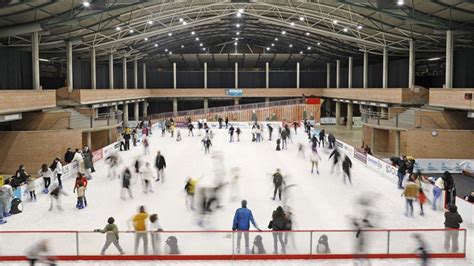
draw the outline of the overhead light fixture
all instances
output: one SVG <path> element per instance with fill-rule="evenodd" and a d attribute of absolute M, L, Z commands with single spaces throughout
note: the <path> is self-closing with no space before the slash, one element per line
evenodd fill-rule
<path fill-rule="evenodd" d="M 179 18 L 179 22 L 183 22 L 185 20 L 183 18 Z"/>
<path fill-rule="evenodd" d="M 192 30 L 191 35 L 195 35 L 195 31 L 193 31 Z"/>
<path fill-rule="evenodd" d="M 442 59 L 438 57 L 435 58 L 429 58 L 428 61 L 436 61 Z"/>
<path fill-rule="evenodd" d="M 187 25 L 187 22 L 185 21 L 184 20 L 182 24 L 184 25 Z"/>
<path fill-rule="evenodd" d="M 295 23 L 293 22 L 290 23 L 291 26 L 295 26 Z"/>
<path fill-rule="evenodd" d="M 202 48 L 203 51 L 206 51 L 206 48 Z"/>
<path fill-rule="evenodd" d="M 358 31 L 359 30 L 363 28 L 363 26 L 359 25 L 357 27 Z"/>
<path fill-rule="evenodd" d="M 274 47 L 276 45 L 273 43 L 271 43 L 271 46 Z"/>
<path fill-rule="evenodd" d="M 149 20 L 147 23 L 150 25 L 154 24 L 153 23 L 153 21 Z"/>
<path fill-rule="evenodd" d="M 84 1 L 83 4 L 84 7 L 89 7 L 90 5 L 91 4 L 87 1 Z"/>
<path fill-rule="evenodd" d="M 236 42 L 234 42 L 234 46 L 237 46 L 239 44 Z"/>
<path fill-rule="evenodd" d="M 203 45 L 203 43 L 198 44 L 202 47 Z"/>
<path fill-rule="evenodd" d="M 172 35 L 171 31 L 169 34 L 168 32 L 168 36 L 172 36 Z"/>
<path fill-rule="evenodd" d="M 269 51 L 270 49 L 270 47 L 266 47 L 266 50 Z"/>
<path fill-rule="evenodd" d="M 129 33 L 134 33 L 134 31 L 135 30 L 131 29 L 130 28 Z"/>
<path fill-rule="evenodd" d="M 172 55 L 172 51 L 169 51 L 169 55 Z"/>
<path fill-rule="evenodd" d="M 278 41 L 278 38 L 273 39 L 276 41 Z"/>
<path fill-rule="evenodd" d="M 289 44 L 289 47 L 292 48 L 294 46 L 291 44 Z"/>
<path fill-rule="evenodd" d="M 348 32 L 348 28 L 343 28 L 344 33 L 345 32 Z"/>
<path fill-rule="evenodd" d="M 308 45 L 307 50 L 311 50 L 311 47 L 309 46 Z"/>
<path fill-rule="evenodd" d="M 40 61 L 46 62 L 50 62 L 50 60 L 41 58 L 37 59 Z"/>
<path fill-rule="evenodd" d="M 404 5 L 404 0 L 397 0 L 397 5 L 400 6 Z"/>
<path fill-rule="evenodd" d="M 184 48 L 184 45 L 181 45 L 181 48 Z"/>
<path fill-rule="evenodd" d="M 304 21 L 304 17 L 302 16 L 300 16 L 299 19 L 300 21 Z"/>
<path fill-rule="evenodd" d="M 311 34 L 308 32 L 306 32 L 305 35 L 308 36 Z"/>
<path fill-rule="evenodd" d="M 333 20 L 333 24 L 338 24 L 338 20 Z"/>
<path fill-rule="evenodd" d="M 286 34 L 286 31 L 282 31 L 281 34 L 284 35 Z"/>
<path fill-rule="evenodd" d="M 157 45 L 155 42 L 154 47 L 158 47 L 158 43 Z"/>
<path fill-rule="evenodd" d="M 148 38 L 146 37 L 145 36 L 144 41 L 148 41 Z"/>
<path fill-rule="evenodd" d="M 303 54 L 303 51 L 298 52 L 301 54 Z"/>
<path fill-rule="evenodd" d="M 238 13 L 243 13 L 244 11 L 244 9 L 238 9 Z"/>
<path fill-rule="evenodd" d="M 317 42 L 318 47 L 320 45 L 322 44 L 319 42 Z"/>
<path fill-rule="evenodd" d="M 237 41 L 240 39 L 236 38 L 234 39 Z"/>
<path fill-rule="evenodd" d="M 241 17 L 243 15 L 241 13 L 237 13 L 236 15 L 237 17 Z"/>
<path fill-rule="evenodd" d="M 240 24 L 236 24 L 236 27 L 239 28 L 240 28 Z"/>
<path fill-rule="evenodd" d="M 199 37 L 196 37 L 195 40 L 198 41 L 200 40 Z"/>
<path fill-rule="evenodd" d="M 168 52 L 168 49 L 165 49 L 165 52 Z"/>
<path fill-rule="evenodd" d="M 236 35 L 240 35 L 240 32 L 236 32 Z"/>
<path fill-rule="evenodd" d="M 118 25 L 115 29 L 118 31 L 122 30 L 121 29 L 120 25 L 119 27 Z"/>

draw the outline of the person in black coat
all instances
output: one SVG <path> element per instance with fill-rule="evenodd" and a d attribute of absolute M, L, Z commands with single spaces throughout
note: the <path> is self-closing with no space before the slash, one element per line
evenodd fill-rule
<path fill-rule="evenodd" d="M 331 173 L 333 173 L 334 167 L 338 164 L 339 160 L 339 159 L 341 155 L 337 147 L 336 147 L 332 153 L 330 154 L 329 158 L 330 160 L 332 156 L 333 158 L 333 164 L 331 169 Z"/>
<path fill-rule="evenodd" d="M 233 142 L 234 140 L 234 132 L 235 128 L 231 125 L 229 129 L 230 138 L 230 142 Z M 227 127 L 227 122 L 226 124 L 226 129 Z M 226 120 L 227 121 L 228 121 L 227 117 Z"/>
<path fill-rule="evenodd" d="M 21 186 L 24 182 L 25 183 L 30 176 L 26 171 L 24 166 L 25 165 L 21 164 L 18 169 L 15 173 L 14 177 L 13 175 L 12 178 L 13 180 L 10 185 L 14 188 Z"/>
<path fill-rule="evenodd" d="M 189 133 L 188 131 L 188 136 L 192 135 L 193 136 L 194 136 L 193 132 L 194 126 L 191 122 L 189 122 L 188 127 Z"/>
<path fill-rule="evenodd" d="M 281 141 L 279 137 L 276 141 L 277 145 L 276 150 L 279 151 L 282 149 L 280 147 Z"/>
<path fill-rule="evenodd" d="M 227 129 L 228 128 L 229 120 L 227 116 L 225 119 L 225 128 Z"/>
<path fill-rule="evenodd" d="M 222 127 L 222 123 L 223 121 L 222 117 L 219 117 L 218 120 L 219 125 L 219 129 L 223 128 Z"/>
<path fill-rule="evenodd" d="M 124 148 L 125 151 L 130 150 L 130 141 L 131 137 L 130 133 L 129 133 L 126 131 L 123 136 L 124 138 L 125 143 Z"/>
<path fill-rule="evenodd" d="M 345 156 L 344 161 L 342 163 L 343 175 L 344 179 L 343 179 L 345 184 L 346 180 L 346 176 L 351 184 L 352 184 L 351 177 L 350 168 L 352 168 L 352 163 L 349 157 L 347 156 Z"/>
<path fill-rule="evenodd" d="M 274 187 L 273 200 L 275 200 L 277 192 L 278 190 L 279 200 L 281 200 L 282 190 L 282 186 L 284 182 L 283 179 L 283 177 L 280 172 L 280 168 L 279 170 L 278 168 L 275 174 L 273 174 L 273 181 Z"/>
<path fill-rule="evenodd" d="M 328 138 L 329 148 L 331 149 L 335 148 L 336 144 L 336 139 L 333 134 L 329 133 Z"/>
<path fill-rule="evenodd" d="M 161 179 L 162 182 L 164 182 L 164 168 L 166 168 L 166 163 L 165 159 L 161 154 L 159 150 L 157 153 L 157 155 L 155 161 L 155 166 L 157 169 L 157 177 L 156 181 L 158 181 Z"/>
<path fill-rule="evenodd" d="M 407 169 L 407 160 L 406 156 L 401 157 L 403 158 L 398 158 L 397 162 L 396 163 L 398 166 L 397 174 L 398 178 L 398 187 L 399 189 L 403 189 L 403 182 Z"/>
<path fill-rule="evenodd" d="M 280 242 L 281 248 L 283 253 L 286 253 L 286 246 L 285 242 L 283 238 L 283 232 L 277 232 L 287 230 L 287 226 L 288 220 L 284 211 L 282 207 L 278 206 L 276 210 L 274 211 L 272 215 L 272 219 L 268 227 L 274 231 L 272 234 L 273 235 L 274 245 L 274 254 L 278 254 L 278 242 Z"/>
<path fill-rule="evenodd" d="M 269 133 L 269 140 L 271 141 L 272 140 L 272 136 L 273 128 L 270 124 L 267 124 L 267 126 Z"/>
<path fill-rule="evenodd" d="M 325 139 L 325 131 L 326 130 L 322 129 L 319 134 L 320 146 L 322 145 L 322 147 L 324 147 Z"/>
<path fill-rule="evenodd" d="M 75 154 L 72 150 L 71 148 L 67 148 L 67 150 L 64 156 L 64 160 L 66 163 L 70 163 L 73 159 Z"/>

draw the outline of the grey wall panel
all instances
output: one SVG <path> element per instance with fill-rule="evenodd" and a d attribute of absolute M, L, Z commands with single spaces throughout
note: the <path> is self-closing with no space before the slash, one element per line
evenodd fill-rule
<path fill-rule="evenodd" d="M 150 71 L 152 72 L 147 72 L 147 88 L 173 88 L 173 72 L 171 71 Z"/>
<path fill-rule="evenodd" d="M 235 84 L 235 72 L 233 71 L 218 71 L 220 72 L 212 71 L 208 71 L 208 88 L 234 88 Z"/>
<path fill-rule="evenodd" d="M 474 87 L 474 48 L 459 48 L 454 51 L 453 65 L 454 63 L 453 72 L 453 87 L 462 88 L 470 88 Z"/>
<path fill-rule="evenodd" d="M 9 48 L 0 48 L 0 89 L 32 89 L 32 70 L 31 53 L 17 50 Z"/>
<path fill-rule="evenodd" d="M 109 87 L 109 72 L 108 65 L 106 64 L 97 64 L 96 67 L 96 87 L 99 89 L 108 89 Z"/>
<path fill-rule="evenodd" d="M 270 88 L 296 88 L 296 72 L 294 71 L 270 71 Z"/>
<path fill-rule="evenodd" d="M 320 71 L 301 71 L 300 74 L 300 88 L 321 88 L 326 87 L 326 72 Z"/>
<path fill-rule="evenodd" d="M 204 73 L 200 71 L 178 71 L 177 74 L 177 87 L 180 88 L 203 88 L 204 86 Z"/>
<path fill-rule="evenodd" d="M 240 71 L 239 74 L 239 87 L 242 88 L 265 88 L 266 84 L 265 75 L 265 71 L 259 71 L 261 72 L 253 71 Z"/>
<path fill-rule="evenodd" d="M 388 87 L 395 88 L 404 88 L 408 87 L 408 58 L 404 59 L 391 60 L 389 61 L 389 65 L 388 72 L 389 70 L 388 81 Z"/>
<path fill-rule="evenodd" d="M 114 64 L 114 88 L 118 88 L 120 89 L 124 87 L 123 84 L 123 71 L 122 64 Z"/>
<path fill-rule="evenodd" d="M 73 85 L 74 89 L 91 89 L 91 77 L 90 66 L 90 62 L 88 61 L 73 60 Z"/>

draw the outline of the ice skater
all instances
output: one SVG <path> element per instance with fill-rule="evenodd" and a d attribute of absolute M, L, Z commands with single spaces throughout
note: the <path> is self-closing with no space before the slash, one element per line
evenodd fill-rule
<path fill-rule="evenodd" d="M 280 148 L 284 149 L 287 149 L 287 132 L 284 128 L 281 132 L 281 139 L 282 147 Z"/>
<path fill-rule="evenodd" d="M 143 189 L 144 193 L 148 193 L 149 192 L 153 193 L 151 182 L 153 179 L 153 171 L 149 162 L 146 162 L 144 167 L 141 170 L 141 175 L 143 182 Z"/>
<path fill-rule="evenodd" d="M 284 180 L 282 175 L 280 171 L 281 170 L 277 168 L 275 173 L 272 175 L 273 179 L 274 188 L 273 199 L 274 201 L 276 198 L 277 190 L 280 202 L 282 199 L 282 187 L 284 183 Z"/>
<path fill-rule="evenodd" d="M 121 199 L 125 200 L 125 194 L 128 190 L 129 197 L 132 198 L 134 198 L 133 197 L 130 186 L 131 186 L 131 181 L 132 175 L 130 170 L 128 169 L 130 168 L 125 168 L 125 169 L 122 175 L 122 184 L 121 195 Z"/>
<path fill-rule="evenodd" d="M 180 129 L 178 127 L 177 132 L 176 142 L 177 141 L 181 141 L 182 140 L 181 133 Z"/>
<path fill-rule="evenodd" d="M 247 200 L 242 200 L 241 204 L 241 208 L 237 209 L 234 216 L 232 230 L 237 232 L 237 243 L 236 250 L 237 254 L 240 254 L 241 250 L 241 242 L 242 234 L 244 235 L 245 243 L 245 254 L 250 254 L 249 243 L 249 233 L 250 223 L 252 223 L 255 228 L 260 231 L 259 227 L 255 221 L 251 210 L 247 208 Z"/>
<path fill-rule="evenodd" d="M 194 138 L 194 132 L 193 134 L 194 126 L 192 123 L 189 123 L 188 126 L 188 136 L 193 136 Z"/>
<path fill-rule="evenodd" d="M 330 154 L 329 158 L 330 160 L 333 156 L 333 165 L 332 165 L 330 173 L 332 174 L 334 170 L 334 168 L 338 165 L 339 161 L 339 159 L 341 156 L 341 155 L 338 148 L 336 147 L 332 153 Z M 323 145 L 324 147 L 324 144 Z"/>
<path fill-rule="evenodd" d="M 43 191 L 46 195 L 49 191 L 48 189 L 51 183 L 51 180 L 53 176 L 53 173 L 46 163 L 44 164 L 42 164 L 41 169 L 38 170 L 38 173 L 39 177 L 42 177 L 44 182 L 44 187 Z"/>
<path fill-rule="evenodd" d="M 143 136 L 142 142 L 144 150 L 144 151 L 143 155 L 147 155 L 150 154 L 149 143 L 149 141 L 147 137 L 145 136 Z"/>
<path fill-rule="evenodd" d="M 238 126 L 236 129 L 237 138 L 237 142 L 240 142 L 240 138 L 241 130 Z"/>
<path fill-rule="evenodd" d="M 314 171 L 315 168 L 316 170 L 316 172 L 319 176 L 319 162 L 321 159 L 321 158 L 317 152 L 317 149 L 315 148 L 313 149 L 312 149 L 310 158 L 311 166 L 311 173 L 315 172 Z"/>
<path fill-rule="evenodd" d="M 281 142 L 280 138 L 277 138 L 276 142 L 277 146 L 276 147 L 276 151 L 280 151 L 281 150 L 280 146 Z"/>
<path fill-rule="evenodd" d="M 273 140 L 272 139 L 272 136 L 273 128 L 270 124 L 267 124 L 267 126 L 269 134 L 269 141 Z"/>
<path fill-rule="evenodd" d="M 319 145 L 323 147 L 324 147 L 325 141 L 325 131 L 326 130 L 322 129 L 319 134 Z"/>
<path fill-rule="evenodd" d="M 99 232 L 103 234 L 106 234 L 106 241 L 101 251 L 101 255 L 104 255 L 110 244 L 114 244 L 114 245 L 122 256 L 125 253 L 119 243 L 119 232 L 118 227 L 114 224 L 115 220 L 113 217 L 109 217 L 107 221 L 107 225 L 102 229 L 95 229 L 94 232 Z"/>
<path fill-rule="evenodd" d="M 231 125 L 229 129 L 228 128 L 228 132 L 230 136 L 230 138 L 229 142 L 234 142 L 234 134 L 235 128 Z M 227 125 L 226 123 L 226 127 L 227 129 Z"/>
<path fill-rule="evenodd" d="M 197 180 L 193 179 L 194 178 L 189 177 L 184 188 L 186 192 L 186 205 L 189 211 L 190 210 L 194 210 L 194 200 L 196 188 Z"/>
<path fill-rule="evenodd" d="M 351 178 L 351 174 L 352 162 L 348 156 L 346 155 L 342 163 L 343 175 L 343 179 L 344 185 L 346 182 L 346 176 L 350 184 L 352 184 Z"/>
<path fill-rule="evenodd" d="M 305 148 L 303 144 L 302 143 L 298 143 L 298 156 L 301 156 L 304 160 L 305 158 Z"/>
<path fill-rule="evenodd" d="M 157 179 L 154 181 L 158 182 L 161 178 L 162 184 L 164 181 L 164 176 L 165 178 L 164 170 L 166 167 L 166 161 L 164 157 L 159 150 L 158 152 L 157 150 L 157 155 L 155 159 L 155 166 L 157 169 Z"/>
<path fill-rule="evenodd" d="M 49 211 L 52 211 L 53 209 L 53 203 L 56 202 L 57 209 L 61 211 L 63 210 L 61 204 L 61 199 L 62 195 L 68 195 L 58 186 L 60 185 L 53 185 L 50 194 L 50 206 Z"/>
<path fill-rule="evenodd" d="M 112 179 L 118 178 L 117 171 L 120 160 L 116 151 L 109 156 L 105 158 L 105 162 L 109 165 L 109 169 L 107 178 Z"/>
<path fill-rule="evenodd" d="M 209 154 L 210 152 L 210 148 L 212 145 L 211 139 L 208 137 L 206 137 L 202 140 L 203 146 L 204 144 L 205 154 Z"/>
<path fill-rule="evenodd" d="M 151 240 L 153 255 L 158 255 L 160 252 L 160 248 L 161 238 L 160 234 L 163 230 L 159 222 L 157 214 L 151 214 L 149 218 L 150 222 Z"/>

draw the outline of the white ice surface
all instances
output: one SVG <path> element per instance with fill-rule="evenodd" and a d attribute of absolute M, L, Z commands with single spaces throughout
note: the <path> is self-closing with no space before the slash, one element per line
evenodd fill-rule
<path fill-rule="evenodd" d="M 259 143 L 251 143 L 250 130 L 243 130 L 240 142 L 229 143 L 227 131 L 216 129 L 211 151 L 221 151 L 224 157 L 220 162 L 226 171 L 226 179 L 230 178 L 231 168 L 240 167 L 240 198 L 236 201 L 229 201 L 230 191 L 224 193 L 223 208 L 213 213 L 204 229 L 211 230 L 230 230 L 235 209 L 240 207 L 240 199 L 246 199 L 259 226 L 265 230 L 273 210 L 282 203 L 271 199 L 273 189 L 270 175 L 279 167 L 287 179 L 287 184 L 297 184 L 291 190 L 291 196 L 288 203 L 294 210 L 294 229 L 352 229 L 348 217 L 362 215 L 355 202 L 362 195 L 372 195 L 380 218 L 375 224 L 380 228 L 443 228 L 444 219 L 441 211 L 432 211 L 429 205 L 425 205 L 425 217 L 417 215 L 419 207 L 415 204 L 415 218 L 404 217 L 405 202 L 396 186 L 395 181 L 381 176 L 358 161 L 353 159 L 353 185 L 343 184 L 341 174 L 330 174 L 330 164 L 327 151 L 321 150 L 320 175 L 311 174 L 308 156 L 304 159 L 298 156 L 297 142 L 307 143 L 307 136 L 301 132 L 293 138 L 293 144 L 289 144 L 288 150 L 275 152 L 275 142 L 264 141 Z M 133 186 L 134 199 L 121 200 L 119 195 L 120 191 L 120 181 L 107 179 L 108 168 L 103 161 L 96 163 L 94 177 L 89 183 L 86 195 L 89 206 L 82 210 L 76 210 L 76 196 L 72 194 L 73 180 L 64 181 L 64 189 L 69 195 L 63 198 L 63 211 L 48 212 L 50 198 L 43 196 L 36 203 L 24 202 L 24 213 L 8 218 L 8 223 L 1 226 L 1 230 L 91 230 L 104 227 L 108 217 L 113 215 L 120 230 L 131 230 L 129 219 L 136 213 L 138 205 L 145 205 L 149 213 L 158 213 L 163 230 L 203 230 L 196 222 L 196 215 L 186 209 L 184 187 L 187 177 L 202 178 L 200 185 L 210 184 L 213 178 L 214 162 L 210 155 L 205 155 L 201 142 L 201 137 L 187 137 L 187 130 L 182 130 L 183 140 L 177 143 L 174 138 L 160 136 L 160 132 L 155 132 L 150 139 L 151 155 L 143 156 L 142 146 L 134 147 L 129 151 L 120 153 L 125 165 L 133 168 L 134 160 L 139 156 L 154 165 L 155 152 L 159 149 L 166 158 L 167 165 L 165 183 L 153 182 L 154 194 L 144 194 L 139 180 Z M 303 265 L 314 263 L 297 261 Z M 271 247 L 267 246 L 267 251 L 271 252 Z M 412 241 L 407 235 L 406 241 Z M 335 261 L 328 261 L 330 266 Z M 277 263 L 265 265 L 281 265 Z M 468 241 L 468 247 L 473 245 Z M 322 265 L 326 262 L 316 262 Z"/>

